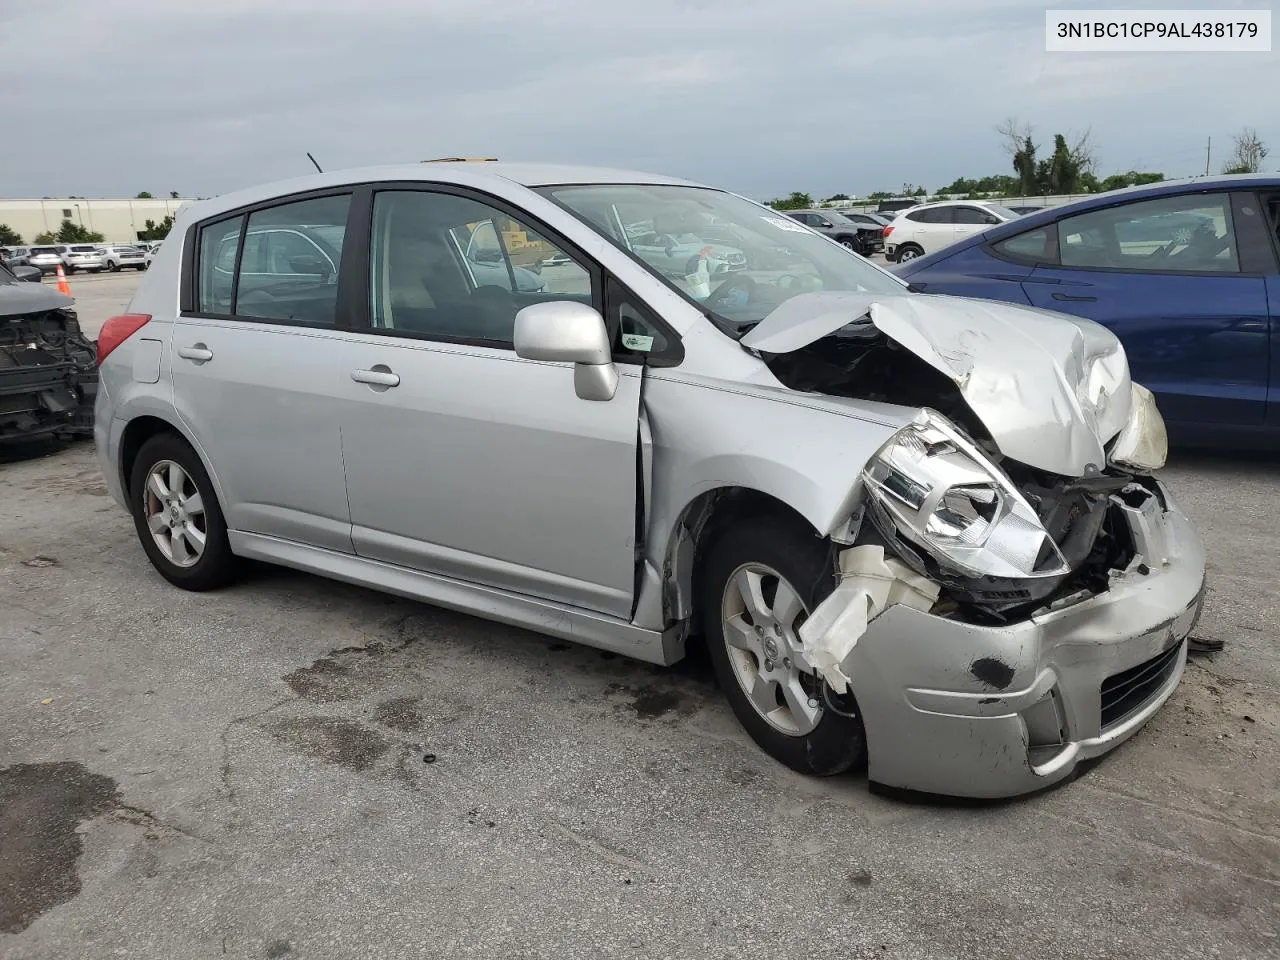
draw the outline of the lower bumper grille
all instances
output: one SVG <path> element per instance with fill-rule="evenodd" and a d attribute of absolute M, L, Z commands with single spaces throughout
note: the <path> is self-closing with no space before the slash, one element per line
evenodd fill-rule
<path fill-rule="evenodd" d="M 1101 685 L 1101 725 L 1104 730 L 1121 722 L 1147 704 L 1163 686 L 1176 667 L 1181 650 L 1185 641 L 1181 641 L 1150 660 L 1106 678 Z"/>

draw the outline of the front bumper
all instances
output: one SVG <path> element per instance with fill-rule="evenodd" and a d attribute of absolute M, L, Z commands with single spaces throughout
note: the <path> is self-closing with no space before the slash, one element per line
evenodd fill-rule
<path fill-rule="evenodd" d="M 1113 575 L 1109 591 L 1008 626 L 990 627 L 949 620 L 903 606 L 891 606 L 871 623 L 848 659 L 849 677 L 866 727 L 869 778 L 879 784 L 936 794 L 985 798 L 1009 797 L 1034 791 L 1068 778 L 1081 761 L 1107 753 L 1141 728 L 1175 690 L 1185 665 L 1185 640 L 1198 619 L 1204 590 L 1204 553 L 1196 531 L 1166 495 L 1167 511 L 1152 497 L 1145 508 L 1125 511 L 1140 555 L 1124 573 Z"/>

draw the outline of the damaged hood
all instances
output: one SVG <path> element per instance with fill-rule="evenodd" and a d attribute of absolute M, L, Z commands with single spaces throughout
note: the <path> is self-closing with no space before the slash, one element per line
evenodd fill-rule
<path fill-rule="evenodd" d="M 0 282 L 0 317 L 19 316 L 61 308 L 74 307 L 74 299 L 44 287 L 43 285 L 26 282 Z"/>
<path fill-rule="evenodd" d="M 831 292 L 801 294 L 780 305 L 740 341 L 745 347 L 772 354 L 793 352 L 854 322 L 869 320 L 881 333 L 951 379 L 1005 456 L 1062 476 L 1077 477 L 1105 466 L 1105 445 L 1126 425 L 1132 403 L 1129 371 L 1122 345 L 1110 331 L 1094 322 L 1038 309 L 955 297 L 917 294 L 893 295 Z"/>

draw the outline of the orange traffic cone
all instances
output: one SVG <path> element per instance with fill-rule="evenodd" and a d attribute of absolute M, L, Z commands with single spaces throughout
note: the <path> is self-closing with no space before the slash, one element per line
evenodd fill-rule
<path fill-rule="evenodd" d="M 62 264 L 60 263 L 56 266 L 57 286 L 60 293 L 69 297 L 72 295 Z"/>

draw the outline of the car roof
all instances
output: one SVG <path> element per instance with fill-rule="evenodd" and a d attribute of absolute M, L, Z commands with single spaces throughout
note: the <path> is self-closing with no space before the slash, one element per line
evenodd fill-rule
<path fill-rule="evenodd" d="M 191 204 L 202 218 L 217 213 L 291 194 L 369 182 L 392 181 L 413 181 L 485 188 L 501 182 L 533 187 L 575 184 L 625 184 L 706 186 L 677 178 L 630 170 L 576 165 L 503 162 L 422 162 L 347 169 L 266 183 Z"/>
<path fill-rule="evenodd" d="M 1043 208 L 987 229 L 912 261 L 901 275 L 908 276 L 973 247 L 997 242 L 1068 216 L 1127 202 L 1233 189 L 1280 188 L 1280 174 L 1261 173 L 1182 178 L 1123 188 L 1093 195 L 1069 203 Z"/>
<path fill-rule="evenodd" d="M 1255 189 L 1262 188 L 1280 188 L 1280 175 L 1263 173 L 1184 178 L 1122 188 L 1098 194 L 1057 206 L 1047 207 L 1024 215 L 1017 220 L 993 227 L 984 233 L 984 243 L 1000 239 L 1060 218 L 1120 203 L 1143 199 L 1156 199 L 1166 196 L 1175 196 L 1237 188 Z"/>

